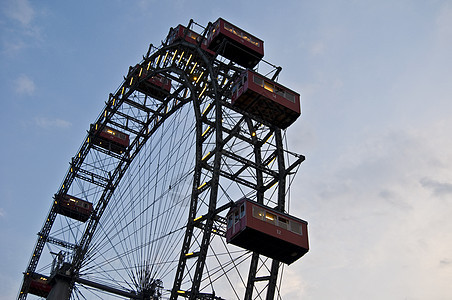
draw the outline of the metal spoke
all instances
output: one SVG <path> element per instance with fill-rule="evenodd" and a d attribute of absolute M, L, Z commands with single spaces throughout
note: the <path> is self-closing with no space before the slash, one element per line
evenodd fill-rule
<path fill-rule="evenodd" d="M 198 42 L 182 39 L 171 42 L 167 39 L 159 48 L 151 45 L 143 60 L 131 67 L 116 91 L 110 95 L 98 117 L 89 127 L 88 133 L 70 163 L 68 171 L 57 191 L 49 213 L 40 232 L 29 264 L 26 270 L 19 299 L 26 299 L 32 282 L 39 272 L 46 273 L 45 277 L 64 282 L 67 295 L 72 299 L 235 299 L 280 299 L 280 284 L 283 272 L 278 273 L 280 263 L 226 243 L 226 214 L 236 200 L 246 197 L 284 212 L 289 205 L 286 201 L 293 178 L 304 157 L 288 151 L 283 131 L 260 115 L 231 103 L 233 84 L 247 69 L 205 48 L 203 41 L 210 27 L 200 29 Z M 70 195 L 93 205 L 89 219 L 81 221 L 62 214 L 58 209 L 57 199 L 63 195 Z M 102 134 L 107 128 L 127 137 L 127 146 L 103 139 Z M 220 44 L 217 52 L 227 56 L 230 45 Z M 282 69 L 270 65 L 274 80 Z M 155 80 L 160 80 L 161 85 L 157 90 Z M 197 25 L 191 21 L 188 27 Z M 43 249 L 48 245 L 49 253 Z"/>

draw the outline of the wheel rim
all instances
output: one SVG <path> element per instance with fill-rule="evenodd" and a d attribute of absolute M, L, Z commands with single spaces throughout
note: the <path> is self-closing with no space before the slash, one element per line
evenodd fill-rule
<path fill-rule="evenodd" d="M 280 130 L 230 105 L 229 101 L 232 80 L 243 70 L 207 56 L 199 47 L 184 41 L 152 50 L 140 65 L 140 72 L 131 73 L 110 99 L 94 124 L 101 126 L 113 126 L 129 133 L 133 140 L 126 153 L 113 153 L 92 144 L 91 130 L 72 162 L 70 169 L 57 194 L 69 194 L 94 203 L 95 209 L 88 223 L 83 223 L 56 214 L 53 206 L 41 232 L 33 257 L 27 271 L 44 272 L 49 269 L 55 269 L 55 253 L 66 253 L 66 261 L 72 262 L 69 274 L 73 299 L 91 299 L 124 298 L 127 293 L 147 298 L 160 295 L 165 299 L 181 296 L 202 299 L 241 298 L 245 291 L 250 298 L 253 290 L 256 298 L 262 298 L 268 286 L 276 284 L 266 279 L 260 287 L 257 279 L 260 273 L 269 274 L 276 281 L 279 263 L 252 254 L 242 249 L 227 245 L 224 239 L 225 215 L 232 202 L 246 196 L 268 205 L 284 207 L 287 171 L 296 168 L 302 160 L 299 156 L 284 152 Z M 156 74 L 172 80 L 171 92 L 162 98 L 151 97 L 137 87 Z M 116 296 L 88 285 L 87 280 L 125 292 Z M 45 243 L 53 255 L 41 255 Z M 43 268 L 36 269 L 38 261 Z M 285 168 L 285 159 L 290 167 Z"/>

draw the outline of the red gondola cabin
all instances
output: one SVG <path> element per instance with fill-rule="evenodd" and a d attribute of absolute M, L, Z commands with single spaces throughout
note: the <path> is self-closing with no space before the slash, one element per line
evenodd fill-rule
<path fill-rule="evenodd" d="M 126 149 L 129 145 L 130 141 L 129 140 L 129 135 L 121 132 L 115 129 L 105 126 L 103 130 L 99 133 L 97 137 L 93 138 L 93 143 L 110 151 L 114 152 L 118 154 L 122 154 Z M 96 127 L 97 129 L 97 124 Z"/>
<path fill-rule="evenodd" d="M 148 79 L 140 81 L 137 87 L 137 90 L 142 93 L 161 100 L 165 98 L 170 92 L 171 88 L 171 80 L 168 79 L 158 74 L 156 74 Z M 146 75 L 146 69 L 138 64 L 134 67 L 129 67 L 129 76 L 133 76 L 135 80 L 139 80 L 139 78 Z"/>
<path fill-rule="evenodd" d="M 156 74 L 148 79 L 148 80 L 141 83 L 139 87 L 139 91 L 141 88 L 146 94 L 158 99 L 163 99 L 170 93 L 171 85 L 171 80 L 168 79 L 158 74 Z"/>
<path fill-rule="evenodd" d="M 287 264 L 291 264 L 308 252 L 309 248 L 308 241 L 307 222 L 292 216 L 277 211 L 245 198 L 236 202 L 227 215 L 227 222 L 226 241 L 237 246 L 250 250 Z"/>
<path fill-rule="evenodd" d="M 33 273 L 30 275 L 30 283 L 28 293 L 42 297 L 47 297 L 52 289 L 52 285 L 50 285 L 49 278 L 46 276 L 37 273 Z"/>
<path fill-rule="evenodd" d="M 182 40 L 184 40 L 190 43 L 194 44 L 198 44 L 200 39 L 202 38 L 202 36 L 180 24 L 175 28 L 171 28 L 169 33 L 167 37 L 167 42 L 168 44 L 172 44 L 177 41 Z M 215 52 L 208 49 L 207 46 L 207 41 L 208 40 L 204 39 L 201 44 L 201 49 L 203 50 L 211 56 L 215 56 Z"/>
<path fill-rule="evenodd" d="M 228 59 L 246 68 L 252 68 L 257 65 L 264 55 L 263 41 L 239 28 L 226 21 L 220 18 L 211 26 L 207 36 L 207 48 L 214 51 Z"/>
<path fill-rule="evenodd" d="M 280 128 L 285 129 L 294 122 L 301 115 L 300 96 L 299 94 L 263 76 L 248 69 L 241 74 L 240 78 L 236 81 L 232 90 L 232 104 L 257 116 Z"/>
<path fill-rule="evenodd" d="M 93 206 L 92 203 L 80 199 L 69 195 L 62 195 L 56 197 L 55 202 L 55 208 L 56 212 L 60 214 L 74 219 L 82 222 L 86 222 L 89 218 L 93 210 Z"/>

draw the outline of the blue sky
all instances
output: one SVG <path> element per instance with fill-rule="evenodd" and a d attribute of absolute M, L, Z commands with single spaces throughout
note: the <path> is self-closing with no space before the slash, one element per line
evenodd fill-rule
<path fill-rule="evenodd" d="M 285 269 L 283 299 L 451 299 L 452 255 L 452 124 L 452 3 L 448 1 L 266 1 L 175 1 L 55 1 L 3 0 L 0 4 L 0 84 L 1 96 L 0 205 L 0 299 L 12 299 L 17 295 L 22 275 L 55 192 L 89 127 L 103 107 L 109 93 L 117 89 L 129 67 L 140 61 L 150 42 L 158 46 L 173 25 L 188 23 L 191 18 L 204 25 L 220 16 L 265 40 L 265 59 L 283 68 L 279 81 L 302 95 L 303 115 L 288 131 L 289 149 L 306 155 L 292 192 L 291 213 L 309 221 L 311 251 L 298 262 Z"/>

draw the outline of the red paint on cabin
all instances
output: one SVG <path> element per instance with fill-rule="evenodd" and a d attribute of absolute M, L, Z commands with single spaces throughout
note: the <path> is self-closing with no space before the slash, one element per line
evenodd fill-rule
<path fill-rule="evenodd" d="M 103 130 L 98 134 L 98 136 L 93 138 L 93 143 L 110 151 L 114 152 L 118 154 L 122 154 L 130 144 L 129 135 L 128 135 L 110 127 L 105 126 Z"/>
<path fill-rule="evenodd" d="M 290 215 L 280 212 L 245 198 L 237 201 L 234 207 L 230 209 L 227 215 L 227 222 L 226 241 L 237 246 L 247 249 L 277 260 L 287 264 L 291 264 L 309 251 L 307 226 L 307 222 Z"/>
<path fill-rule="evenodd" d="M 207 36 L 207 48 L 214 51 L 228 59 L 246 68 L 252 68 L 257 65 L 264 55 L 264 48 L 263 41 L 221 18 L 220 18 L 211 26 Z"/>
<path fill-rule="evenodd" d="M 93 206 L 90 202 L 68 195 L 60 195 L 55 200 L 55 208 L 56 212 L 60 214 L 77 220 L 82 222 L 86 222 L 89 218 L 93 210 Z"/>
<path fill-rule="evenodd" d="M 171 28 L 169 33 L 167 37 L 167 42 L 168 44 L 172 44 L 177 41 L 182 40 L 184 40 L 190 43 L 194 44 L 198 44 L 202 36 L 199 34 L 190 29 L 188 29 L 184 26 L 180 24 L 175 28 Z M 207 41 L 208 40 L 204 39 L 201 44 L 201 49 L 203 50 L 211 56 L 215 56 L 215 52 L 208 49 L 207 45 Z"/>
<path fill-rule="evenodd" d="M 146 80 L 140 80 L 140 78 L 144 77 L 148 72 L 146 68 L 138 64 L 134 67 L 130 67 L 129 72 L 128 79 L 131 75 L 136 81 L 137 79 L 139 83 L 136 89 L 142 93 L 161 100 L 165 98 L 170 92 L 171 88 L 171 80 L 166 78 L 159 74 L 152 76 Z"/>
<path fill-rule="evenodd" d="M 280 128 L 285 129 L 294 122 L 301 115 L 300 94 L 293 91 L 263 76 L 248 69 L 241 74 L 240 78 L 236 81 L 232 91 L 232 103 L 236 106 L 251 113 Z"/>
<path fill-rule="evenodd" d="M 52 289 L 52 285 L 50 285 L 48 277 L 37 273 L 32 273 L 30 276 L 30 283 L 28 293 L 42 297 L 47 297 Z"/>

